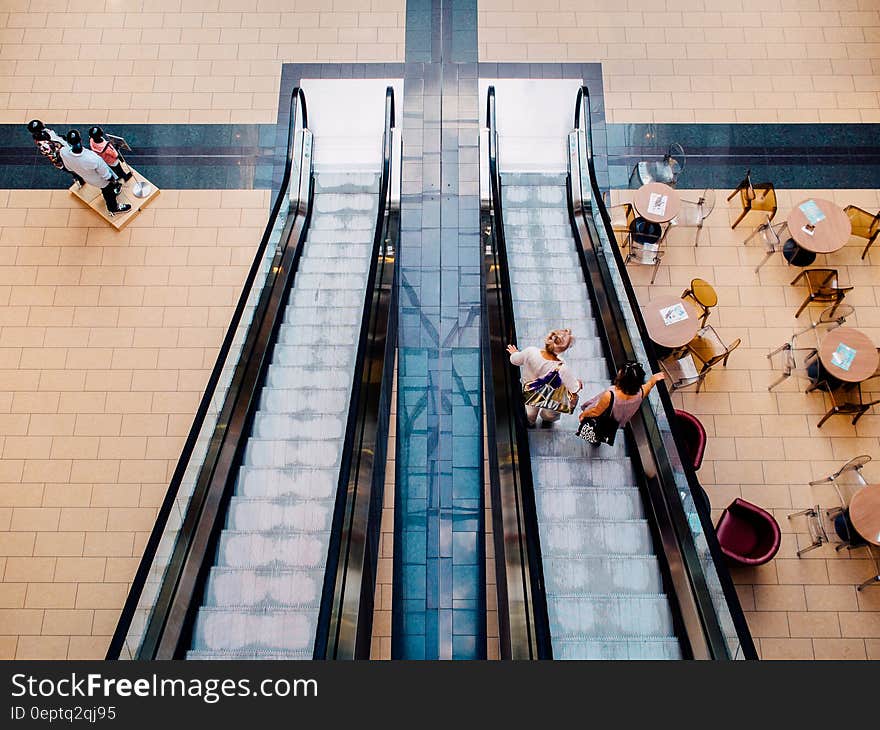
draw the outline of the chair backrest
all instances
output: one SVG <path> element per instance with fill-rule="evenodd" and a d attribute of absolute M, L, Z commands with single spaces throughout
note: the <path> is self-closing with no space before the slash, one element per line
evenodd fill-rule
<path fill-rule="evenodd" d="M 668 149 L 664 159 L 669 168 L 672 175 L 673 182 L 677 181 L 678 178 L 685 166 L 686 158 L 683 148 L 679 143 L 673 143 Z"/>
<path fill-rule="evenodd" d="M 755 197 L 751 202 L 751 206 L 752 210 L 759 210 L 768 212 L 772 218 L 775 214 L 777 210 L 777 199 L 773 183 L 760 183 L 753 186 L 755 193 Z"/>
<path fill-rule="evenodd" d="M 864 483 L 864 479 L 861 475 L 861 469 L 872 460 L 872 456 L 865 454 L 854 457 L 846 462 L 833 476 L 834 479 L 838 479 L 847 472 L 851 471 L 855 472 L 860 480 Z"/>
<path fill-rule="evenodd" d="M 641 242 L 630 236 L 630 248 L 632 259 L 644 264 L 655 264 L 659 262 L 663 255 L 663 250 L 661 244 L 657 242 Z"/>
<path fill-rule="evenodd" d="M 850 205 L 843 209 L 851 223 L 852 229 L 852 235 L 867 239 L 872 237 L 880 228 L 880 213 L 874 215 L 854 205 Z"/>
<path fill-rule="evenodd" d="M 704 191 L 698 202 L 702 219 L 705 220 L 711 213 L 714 209 L 716 202 L 716 191 L 712 188 L 707 188 Z"/>
<path fill-rule="evenodd" d="M 847 317 L 851 316 L 854 312 L 854 307 L 847 304 L 839 304 L 839 305 L 827 307 L 820 314 L 816 322 L 816 326 L 829 325 L 829 329 L 839 326 L 845 323 Z"/>
<path fill-rule="evenodd" d="M 717 294 L 710 283 L 700 278 L 691 279 L 690 288 L 687 293 L 701 306 L 705 308 L 710 308 L 715 306 L 718 302 Z"/>

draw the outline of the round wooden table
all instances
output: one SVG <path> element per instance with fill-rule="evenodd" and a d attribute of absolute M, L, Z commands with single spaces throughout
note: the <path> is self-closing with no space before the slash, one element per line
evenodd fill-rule
<path fill-rule="evenodd" d="M 788 216 L 787 221 L 790 235 L 799 246 L 808 251 L 819 254 L 827 254 L 839 250 L 847 243 L 851 234 L 851 222 L 843 210 L 831 201 L 818 198 L 811 198 L 802 201 L 792 209 Z M 812 236 L 802 229 L 809 221 L 799 205 L 813 201 L 826 217 L 816 224 Z"/>
<path fill-rule="evenodd" d="M 842 326 L 831 330 L 823 337 L 819 349 L 819 358 L 827 373 L 838 380 L 853 383 L 861 382 L 874 374 L 880 361 L 880 357 L 874 344 L 869 337 L 859 330 L 849 327 Z M 832 355 L 840 344 L 853 348 L 856 352 L 849 369 L 844 369 L 832 363 Z"/>
<path fill-rule="evenodd" d="M 657 344 L 663 347 L 673 349 L 681 347 L 690 342 L 695 336 L 700 327 L 700 319 L 691 303 L 674 295 L 657 296 L 642 306 L 643 317 L 650 337 Z M 680 303 L 684 308 L 688 316 L 683 320 L 668 325 L 664 322 L 662 310 Z"/>
<path fill-rule="evenodd" d="M 849 517 L 855 530 L 867 541 L 874 545 L 880 546 L 880 484 L 872 484 L 866 486 L 855 493 L 851 500 L 849 508 Z"/>
<path fill-rule="evenodd" d="M 680 211 L 681 201 L 677 192 L 669 186 L 662 183 L 654 182 L 643 185 L 635 191 L 633 198 L 633 204 L 639 215 L 650 222 L 659 223 L 665 223 L 676 217 Z M 652 193 L 666 197 L 666 206 L 663 214 L 649 212 L 649 205 Z"/>

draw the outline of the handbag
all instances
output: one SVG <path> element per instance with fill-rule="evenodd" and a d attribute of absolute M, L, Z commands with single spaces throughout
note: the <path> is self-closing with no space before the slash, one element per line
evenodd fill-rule
<path fill-rule="evenodd" d="M 614 401 L 614 391 L 609 391 L 611 398 L 609 405 L 600 415 L 587 418 L 580 422 L 576 435 L 588 443 L 595 445 L 602 443 L 613 445 L 619 425 L 613 417 L 612 412 Z"/>
<path fill-rule="evenodd" d="M 561 413 L 572 413 L 577 403 L 578 398 L 576 394 L 572 394 L 562 383 L 558 367 L 546 375 L 523 384 L 524 405 Z"/>

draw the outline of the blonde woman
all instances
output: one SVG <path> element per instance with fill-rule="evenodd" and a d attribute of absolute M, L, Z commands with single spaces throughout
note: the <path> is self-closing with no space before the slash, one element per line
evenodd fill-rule
<path fill-rule="evenodd" d="M 571 347 L 574 342 L 574 337 L 570 329 L 557 329 L 550 332 L 545 339 L 543 349 L 533 346 L 520 351 L 513 345 L 508 345 L 507 350 L 510 355 L 510 362 L 514 365 L 522 368 L 522 382 L 527 383 L 550 376 L 554 371 L 558 372 L 560 381 L 573 395 L 576 403 L 576 394 L 582 389 L 583 383 L 576 378 L 560 355 Z M 559 412 L 544 408 L 539 408 L 526 405 L 527 426 L 534 429 L 539 413 L 542 419 L 541 428 L 549 428 L 561 417 Z"/>

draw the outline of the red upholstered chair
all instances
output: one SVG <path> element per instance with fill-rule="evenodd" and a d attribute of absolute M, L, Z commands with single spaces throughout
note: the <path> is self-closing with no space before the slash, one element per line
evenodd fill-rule
<path fill-rule="evenodd" d="M 679 432 L 684 436 L 684 445 L 689 459 L 695 470 L 700 470 L 707 441 L 705 429 L 699 419 L 691 413 L 676 409 L 675 414 Z"/>
<path fill-rule="evenodd" d="M 723 512 L 716 527 L 716 533 L 722 551 L 729 560 L 740 565 L 751 566 L 763 565 L 771 560 L 777 553 L 781 542 L 781 530 L 773 516 L 763 509 L 738 497 Z"/>

